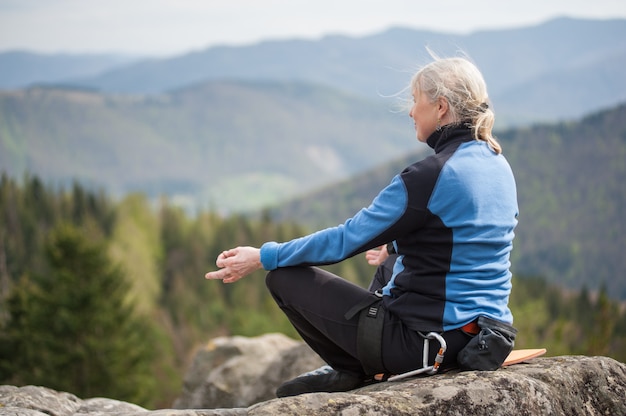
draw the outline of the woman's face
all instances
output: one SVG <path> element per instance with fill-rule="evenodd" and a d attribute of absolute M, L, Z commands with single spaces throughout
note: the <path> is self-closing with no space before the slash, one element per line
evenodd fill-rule
<path fill-rule="evenodd" d="M 440 121 L 439 114 L 440 107 L 439 102 L 431 103 L 425 94 L 420 93 L 419 90 L 415 89 L 412 94 L 414 103 L 409 113 L 410 116 L 413 120 L 417 139 L 422 142 L 426 142 L 427 139 L 435 130 Z"/>

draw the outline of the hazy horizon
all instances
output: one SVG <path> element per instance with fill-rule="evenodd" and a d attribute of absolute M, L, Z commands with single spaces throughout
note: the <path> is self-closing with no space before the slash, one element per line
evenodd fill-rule
<path fill-rule="evenodd" d="M 22 50 L 39 53 L 91 53 L 98 54 L 107 53 L 158 56 L 164 57 L 220 45 L 238 46 L 268 40 L 293 39 L 318 39 L 327 35 L 364 36 L 397 27 L 464 34 L 482 30 L 504 29 L 537 25 L 558 17 L 598 19 L 626 18 L 626 3 L 621 0 L 566 1 L 505 3 L 493 0 L 469 4 L 460 0 L 432 3 L 426 8 L 418 2 L 409 3 L 403 0 L 390 0 L 382 6 L 373 2 L 350 0 L 339 2 L 327 0 L 268 0 L 262 3 L 252 0 L 232 0 L 228 2 L 197 0 L 136 0 L 132 2 L 113 0 L 106 2 L 106 6 L 94 7 L 92 3 L 79 0 L 54 0 L 43 2 L 36 0 L 0 0 L 0 52 Z"/>

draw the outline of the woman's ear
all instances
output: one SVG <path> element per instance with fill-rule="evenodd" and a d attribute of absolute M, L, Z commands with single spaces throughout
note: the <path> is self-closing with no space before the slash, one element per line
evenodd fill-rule
<path fill-rule="evenodd" d="M 443 97 L 439 97 L 438 100 L 438 109 L 437 107 L 438 114 L 438 118 L 442 120 L 445 118 L 448 113 L 449 108 L 449 104 L 447 98 Z"/>

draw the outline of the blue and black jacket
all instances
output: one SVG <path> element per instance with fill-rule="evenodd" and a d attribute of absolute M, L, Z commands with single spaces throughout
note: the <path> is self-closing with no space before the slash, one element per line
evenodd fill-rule
<path fill-rule="evenodd" d="M 383 301 L 387 310 L 396 315 L 411 329 L 419 331 L 446 331 L 459 328 L 481 315 L 512 324 L 513 317 L 507 305 L 511 288 L 510 255 L 518 213 L 515 179 L 509 165 L 503 155 L 494 153 L 486 142 L 474 140 L 470 127 L 462 124 L 445 127 L 430 136 L 426 143 L 435 150 L 434 154 L 408 167 L 377 195 L 371 204 L 341 225 L 319 231 L 310 235 L 284 243 L 268 242 L 261 247 L 261 261 L 266 271 L 288 266 L 331 264 L 392 241 L 398 255 L 389 284 L 383 288 Z"/>

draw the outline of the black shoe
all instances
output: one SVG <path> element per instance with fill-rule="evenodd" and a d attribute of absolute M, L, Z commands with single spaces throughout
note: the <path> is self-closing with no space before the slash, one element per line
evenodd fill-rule
<path fill-rule="evenodd" d="M 364 386 L 366 383 L 364 379 L 351 374 L 340 372 L 333 369 L 329 366 L 323 366 L 316 370 L 301 375 L 292 380 L 286 382 L 279 387 L 276 392 L 277 397 L 285 397 L 314 392 L 342 392 L 352 390 L 356 388 Z"/>

